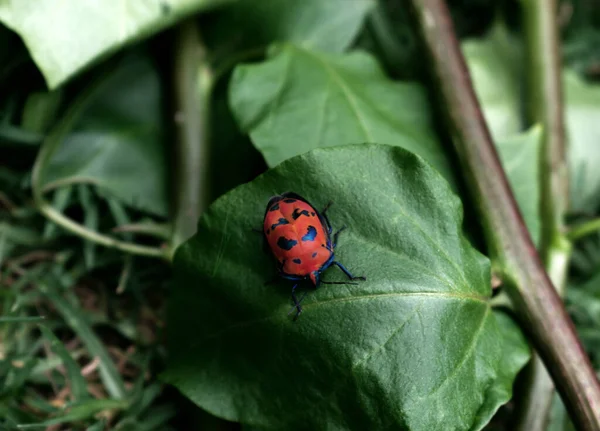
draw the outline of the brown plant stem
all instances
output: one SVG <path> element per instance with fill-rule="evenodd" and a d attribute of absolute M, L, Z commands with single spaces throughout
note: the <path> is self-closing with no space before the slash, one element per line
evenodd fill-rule
<path fill-rule="evenodd" d="M 429 55 L 440 102 L 444 106 L 448 128 L 466 179 L 468 187 L 482 223 L 490 255 L 494 264 L 494 270 L 500 274 L 515 306 L 515 311 L 550 373 L 575 424 L 582 430 L 600 430 L 600 386 L 589 361 L 578 339 L 573 325 L 543 266 L 523 221 L 480 109 L 461 50 L 454 31 L 449 11 L 443 0 L 410 0 L 411 8 L 426 51 Z"/>

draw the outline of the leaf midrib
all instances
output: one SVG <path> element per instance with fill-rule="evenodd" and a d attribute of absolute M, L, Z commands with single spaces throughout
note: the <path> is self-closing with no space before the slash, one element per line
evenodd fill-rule
<path fill-rule="evenodd" d="M 478 295 L 470 295 L 442 292 L 393 292 L 393 293 L 361 295 L 357 295 L 349 297 L 331 299 L 314 303 L 310 303 L 303 305 L 303 309 L 314 308 L 319 305 L 332 304 L 338 302 L 347 302 L 363 300 L 373 300 L 387 298 L 393 298 L 421 296 L 432 297 L 438 299 L 444 299 L 470 301 L 478 302 L 489 308 L 489 303 L 486 297 Z M 207 335 L 190 344 L 190 348 L 207 339 L 213 338 L 231 330 L 246 328 L 252 325 L 273 319 L 278 318 L 282 316 L 282 312 L 278 310 L 276 314 L 249 320 L 241 322 Z"/>

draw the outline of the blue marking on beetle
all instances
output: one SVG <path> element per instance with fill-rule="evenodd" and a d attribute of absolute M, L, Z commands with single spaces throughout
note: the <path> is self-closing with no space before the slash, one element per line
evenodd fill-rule
<path fill-rule="evenodd" d="M 297 208 L 295 208 L 292 214 L 292 218 L 295 220 L 299 218 L 302 215 L 309 216 L 309 212 L 307 210 L 303 210 L 301 211 Z"/>
<path fill-rule="evenodd" d="M 302 263 L 301 259 L 297 258 L 293 259 L 293 262 L 297 264 L 301 264 Z"/>
<path fill-rule="evenodd" d="M 271 229 L 271 230 L 275 230 L 276 227 L 282 225 L 289 224 L 289 222 L 287 219 L 283 218 L 279 218 L 278 222 L 274 224 L 272 224 Z"/>
<path fill-rule="evenodd" d="M 306 234 L 301 238 L 303 242 L 304 241 L 314 241 L 315 238 L 317 234 L 317 231 L 315 227 L 313 226 L 308 226 L 308 230 Z"/>
<path fill-rule="evenodd" d="M 292 203 L 296 202 L 296 199 L 295 199 L 287 198 L 289 199 L 284 199 L 283 202 L 286 203 Z"/>
<path fill-rule="evenodd" d="M 314 216 L 316 215 L 315 212 L 311 212 L 311 216 L 315 217 Z"/>
<path fill-rule="evenodd" d="M 270 211 L 275 211 L 279 210 L 279 202 L 275 203 L 269 210 Z"/>
<path fill-rule="evenodd" d="M 317 256 L 317 252 L 315 252 L 312 254 L 312 258 L 315 258 Z"/>
<path fill-rule="evenodd" d="M 297 243 L 297 241 L 295 240 L 288 239 L 283 236 L 282 236 L 278 238 L 277 244 L 281 249 L 286 250 L 291 250 Z"/>

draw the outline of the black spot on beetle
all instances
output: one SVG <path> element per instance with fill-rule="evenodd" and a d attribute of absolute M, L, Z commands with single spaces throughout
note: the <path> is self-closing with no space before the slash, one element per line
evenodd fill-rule
<path fill-rule="evenodd" d="M 297 208 L 293 210 L 292 217 L 295 220 L 302 216 L 302 215 L 309 216 L 309 212 L 307 210 L 303 210 L 301 211 Z"/>
<path fill-rule="evenodd" d="M 317 252 L 315 252 L 312 254 L 312 258 L 315 258 L 317 256 Z"/>
<path fill-rule="evenodd" d="M 270 211 L 275 211 L 279 210 L 279 204 L 278 202 L 272 206 L 269 210 Z"/>
<path fill-rule="evenodd" d="M 283 202 L 286 203 L 292 203 L 296 202 L 296 199 L 295 199 L 287 198 L 289 199 L 284 199 Z"/>
<path fill-rule="evenodd" d="M 288 239 L 282 236 L 278 238 L 277 244 L 281 249 L 286 250 L 291 250 L 297 243 L 297 241 L 295 240 Z"/>
<path fill-rule="evenodd" d="M 272 224 L 271 229 L 271 230 L 275 230 L 276 227 L 282 225 L 289 224 L 289 222 L 287 219 L 283 218 L 279 218 L 278 222 L 274 224 Z"/>
<path fill-rule="evenodd" d="M 317 234 L 317 231 L 315 227 L 313 226 L 308 226 L 308 230 L 306 234 L 301 238 L 303 242 L 304 241 L 314 241 L 315 238 Z"/>
<path fill-rule="evenodd" d="M 315 212 L 311 212 L 311 216 L 315 217 L 314 216 L 316 215 Z"/>
<path fill-rule="evenodd" d="M 266 232 L 264 232 L 268 235 L 270 232 L 270 228 L 267 228 Z"/>
<path fill-rule="evenodd" d="M 301 259 L 297 258 L 293 259 L 293 262 L 297 264 L 301 264 L 302 263 Z"/>

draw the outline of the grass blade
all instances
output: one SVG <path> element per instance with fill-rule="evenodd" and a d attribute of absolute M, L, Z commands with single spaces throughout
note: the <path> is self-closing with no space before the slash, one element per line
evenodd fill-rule
<path fill-rule="evenodd" d="M 50 329 L 43 325 L 40 325 L 40 329 L 44 337 L 50 342 L 50 346 L 52 350 L 62 361 L 65 367 L 71 387 L 71 391 L 74 401 L 81 401 L 89 397 L 87 389 L 87 384 L 85 378 L 82 376 L 80 367 L 63 344 Z"/>
<path fill-rule="evenodd" d="M 39 288 L 47 297 L 69 325 L 82 341 L 91 355 L 98 358 L 100 362 L 99 366 L 100 376 L 108 393 L 114 398 L 119 399 L 125 398 L 126 392 L 123 380 L 109 354 L 100 339 L 98 338 L 85 317 L 82 310 L 74 307 L 58 293 L 52 285 L 45 281 L 40 281 Z"/>
<path fill-rule="evenodd" d="M 41 422 L 29 424 L 21 424 L 17 425 L 17 429 L 29 429 L 45 427 L 60 424 L 73 422 L 88 419 L 101 412 L 107 410 L 113 410 L 117 409 L 121 410 L 127 408 L 128 402 L 124 400 L 106 399 L 92 399 L 73 405 L 71 405 L 63 415 L 46 420 Z"/>

